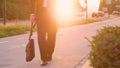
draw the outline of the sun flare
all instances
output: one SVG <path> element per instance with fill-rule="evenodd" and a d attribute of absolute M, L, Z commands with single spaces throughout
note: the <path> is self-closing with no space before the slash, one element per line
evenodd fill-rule
<path fill-rule="evenodd" d="M 61 17 L 67 16 L 68 17 L 73 14 L 75 13 L 72 13 L 76 10 L 75 9 L 77 6 L 76 7 L 74 1 L 76 0 L 58 0 L 57 13 L 58 16 L 63 16 Z M 88 2 L 88 12 L 91 12 L 99 10 L 98 9 L 99 4 L 100 0 L 87 0 Z M 85 8 L 86 6 L 85 0 L 80 0 L 78 1 L 81 6 Z M 91 9 L 92 9 L 92 10 L 91 11 Z"/>
<path fill-rule="evenodd" d="M 69 15 L 72 11 L 73 6 L 72 1 L 73 0 L 58 0 L 58 4 L 57 11 L 59 15 Z"/>
<path fill-rule="evenodd" d="M 80 3 L 82 7 L 86 7 L 86 2 L 85 4 L 84 0 L 79 0 L 79 4 Z"/>

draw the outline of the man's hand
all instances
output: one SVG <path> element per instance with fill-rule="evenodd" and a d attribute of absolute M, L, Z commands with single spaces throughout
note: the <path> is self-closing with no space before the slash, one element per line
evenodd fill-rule
<path fill-rule="evenodd" d="M 30 14 L 30 21 L 35 23 L 35 14 Z"/>

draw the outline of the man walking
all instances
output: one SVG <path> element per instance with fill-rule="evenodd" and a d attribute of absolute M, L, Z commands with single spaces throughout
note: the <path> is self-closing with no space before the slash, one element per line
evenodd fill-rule
<path fill-rule="evenodd" d="M 51 61 L 52 59 L 52 55 L 54 51 L 55 45 L 56 35 L 57 29 L 56 20 L 55 16 L 56 16 L 55 14 L 56 0 L 31 0 L 31 12 L 32 10 L 31 14 L 32 13 L 30 17 L 31 21 L 36 23 L 37 25 L 38 42 L 38 43 L 40 51 L 41 59 L 42 61 L 41 66 L 46 66 L 48 61 Z"/>

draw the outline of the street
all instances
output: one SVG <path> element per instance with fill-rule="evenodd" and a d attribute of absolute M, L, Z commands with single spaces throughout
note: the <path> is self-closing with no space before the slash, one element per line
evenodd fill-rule
<path fill-rule="evenodd" d="M 30 34 L 26 34 L 14 36 L 4 38 L 0 38 L 0 68 L 81 68 L 84 63 L 86 62 L 89 52 L 90 52 L 89 43 L 85 38 L 85 37 L 89 38 L 89 39 L 96 34 L 96 30 L 103 28 L 105 26 L 120 26 L 120 17 L 118 18 L 116 18 L 107 20 L 100 22 L 93 23 L 89 24 L 73 26 L 72 27 L 62 28 L 58 29 L 56 41 L 56 46 L 55 51 L 53 55 L 53 60 L 47 66 L 43 67 L 40 66 L 40 61 L 41 63 L 40 57 L 37 41 L 37 36 L 35 32 L 33 36 L 33 37 L 35 40 L 35 57 L 32 62 L 27 63 L 25 60 L 25 47 L 28 41 L 28 35 Z"/>

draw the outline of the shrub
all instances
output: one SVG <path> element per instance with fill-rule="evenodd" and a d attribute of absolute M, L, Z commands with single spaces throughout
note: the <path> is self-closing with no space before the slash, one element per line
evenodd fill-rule
<path fill-rule="evenodd" d="M 8 24 L 10 25 L 6 24 L 8 25 L 3 26 L 5 25 L 0 25 L 0 38 L 10 36 L 21 34 L 23 34 L 30 30 L 30 26 L 29 25 L 17 24 Z"/>
<path fill-rule="evenodd" d="M 120 68 L 120 27 L 119 27 L 115 26 L 117 27 L 104 27 L 103 29 L 99 30 L 98 31 L 97 35 L 93 37 L 92 41 L 90 41 L 91 52 L 90 53 L 89 57 L 91 64 L 93 67 L 94 68 Z"/>

